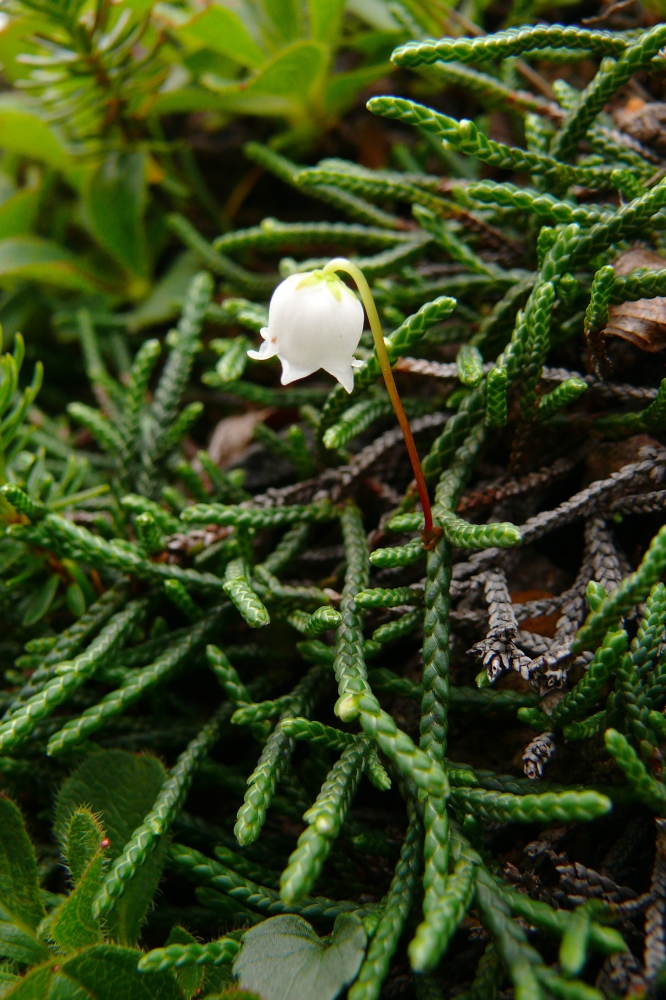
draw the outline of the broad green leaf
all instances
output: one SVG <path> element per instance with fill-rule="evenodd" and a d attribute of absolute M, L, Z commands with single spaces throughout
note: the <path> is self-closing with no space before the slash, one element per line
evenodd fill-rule
<path fill-rule="evenodd" d="M 37 623 L 48 611 L 53 601 L 57 590 L 59 579 L 58 575 L 54 573 L 50 573 L 35 589 L 30 595 L 24 611 L 23 620 L 23 626 L 28 627 Z"/>
<path fill-rule="evenodd" d="M 244 113 L 270 115 L 288 115 L 298 113 L 321 80 L 327 64 L 328 50 L 319 42 L 301 41 L 287 47 L 272 59 L 253 77 L 242 83 L 227 84 L 214 78 L 211 73 L 202 76 L 202 82 L 220 95 L 220 109 Z"/>
<path fill-rule="evenodd" d="M 36 861 L 33 847 L 25 829 L 22 816 L 17 806 L 8 798 L 0 795 L 0 905 L 15 921 L 18 925 L 35 930 L 46 914 L 40 897 Z"/>
<path fill-rule="evenodd" d="M 341 20 L 345 5 L 345 0 L 308 0 L 308 7 L 310 27 L 310 34 L 313 39 L 333 45 L 338 34 Z"/>
<path fill-rule="evenodd" d="M 201 268 L 200 260 L 190 251 L 186 251 L 177 257 L 164 275 L 154 287 L 149 297 L 142 302 L 127 318 L 128 331 L 135 333 L 152 326 L 170 321 L 179 315 L 184 297 L 193 277 Z"/>
<path fill-rule="evenodd" d="M 174 970 L 185 1000 L 189 1000 L 199 992 L 204 980 L 206 971 L 204 967 L 194 965 Z M 196 939 L 184 928 L 180 926 L 173 926 L 166 942 L 166 946 L 173 944 L 181 944 L 185 945 L 196 943 Z"/>
<path fill-rule="evenodd" d="M 328 945 L 320 939 L 309 923 L 296 915 L 284 915 L 267 919 L 244 934 L 242 948 L 234 963 L 233 970 L 242 989 L 256 992 L 265 1000 L 333 1000 L 356 976 L 364 956 L 367 937 L 361 921 L 355 914 L 341 914 L 336 919 L 332 936 Z"/>
<path fill-rule="evenodd" d="M 146 177 L 144 154 L 113 151 L 107 154 L 90 178 L 85 194 L 85 210 L 92 229 L 97 239 L 119 264 L 136 277 L 145 279 L 148 272 L 148 250 L 144 225 L 144 216 L 146 205 Z"/>
<path fill-rule="evenodd" d="M 141 954 L 138 950 L 107 945 L 98 945 L 84 950 L 64 961 L 59 957 L 53 959 L 49 964 L 32 971 L 5 995 L 8 1000 L 184 1000 L 175 978 L 170 972 L 145 974 L 137 972 L 137 963 Z"/>
<path fill-rule="evenodd" d="M 215 3 L 208 7 L 176 31 L 176 35 L 187 40 L 193 39 L 226 56 L 243 66 L 253 69 L 259 68 L 267 59 L 267 54 L 255 41 L 237 13 Z"/>
<path fill-rule="evenodd" d="M 56 833 L 62 841 L 68 819 L 76 809 L 85 806 L 98 815 L 110 842 L 106 857 L 113 861 L 121 852 L 133 833 L 151 809 L 165 777 L 165 772 L 160 762 L 154 757 L 136 755 L 118 750 L 94 753 L 67 780 L 59 793 L 56 810 Z M 163 837 L 144 865 L 140 867 L 136 875 L 127 885 L 126 891 L 106 919 L 106 926 L 109 936 L 124 944 L 136 943 L 143 920 L 157 888 L 168 848 L 168 837 Z"/>
<path fill-rule="evenodd" d="M 328 82 L 325 89 L 324 102 L 325 108 L 328 113 L 337 115 L 343 113 L 352 105 L 361 90 L 374 81 L 393 72 L 395 67 L 389 62 L 376 64 L 333 76 Z"/>
<path fill-rule="evenodd" d="M 0 239 L 21 235 L 31 232 L 34 227 L 41 193 L 35 188 L 25 188 L 15 193 L 1 203 L 0 208 Z"/>
<path fill-rule="evenodd" d="M 90 810 L 83 808 L 73 812 L 66 826 L 62 845 L 64 854 L 73 882 L 78 883 L 84 872 L 99 852 L 101 842 L 105 837 L 105 833 L 100 823 Z"/>
<path fill-rule="evenodd" d="M 25 236 L 0 240 L 0 286 L 14 285 L 17 279 L 36 281 L 52 287 L 86 293 L 96 293 L 113 290 L 103 279 L 85 267 L 78 258 L 56 243 L 34 236 Z M 0 136 L 0 147 L 3 142 Z"/>

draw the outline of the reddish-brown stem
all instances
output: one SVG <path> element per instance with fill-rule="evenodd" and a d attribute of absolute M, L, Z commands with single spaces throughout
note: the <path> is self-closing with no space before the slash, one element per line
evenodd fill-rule
<path fill-rule="evenodd" d="M 408 455 L 411 463 L 424 516 L 424 529 L 423 534 L 424 544 L 429 547 L 438 532 L 434 530 L 430 503 L 426 484 L 410 425 L 395 382 L 384 340 L 383 331 L 372 293 L 363 273 L 356 265 L 344 258 L 335 258 L 325 266 L 324 271 L 328 273 L 343 271 L 351 276 L 358 288 L 372 331 L 377 356 L 388 393 L 402 431 Z"/>

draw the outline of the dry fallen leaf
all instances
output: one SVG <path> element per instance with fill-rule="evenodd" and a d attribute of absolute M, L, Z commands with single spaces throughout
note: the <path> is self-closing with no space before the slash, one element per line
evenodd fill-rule
<path fill-rule="evenodd" d="M 662 154 L 666 153 L 666 103 L 658 102 L 643 102 L 640 98 L 632 97 L 624 107 L 615 111 L 614 116 L 616 122 L 621 129 L 633 138 Z"/>
<path fill-rule="evenodd" d="M 236 460 L 246 449 L 252 441 L 254 429 L 258 422 L 262 422 L 274 412 L 272 408 L 268 408 L 225 418 L 218 423 L 213 432 L 208 448 L 208 453 L 217 466 L 223 469 Z"/>
<path fill-rule="evenodd" d="M 602 336 L 613 336 L 621 338 L 633 344 L 643 351 L 653 353 L 666 349 L 666 297 L 657 297 L 614 305 L 609 308 L 608 321 Z M 622 254 L 613 265 L 617 276 L 624 276 L 639 268 L 658 270 L 666 268 L 666 260 L 655 253 L 646 249 L 636 247 Z"/>

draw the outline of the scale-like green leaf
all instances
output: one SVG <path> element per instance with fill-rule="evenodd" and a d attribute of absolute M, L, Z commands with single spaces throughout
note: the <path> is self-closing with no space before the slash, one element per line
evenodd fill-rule
<path fill-rule="evenodd" d="M 106 856 L 112 861 L 121 853 L 125 845 L 151 808 L 164 780 L 165 772 L 160 762 L 155 757 L 135 755 L 120 750 L 102 752 L 89 757 L 64 784 L 58 797 L 56 813 L 56 831 L 62 840 L 67 822 L 73 812 L 82 806 L 86 806 L 99 816 L 110 843 Z M 169 841 L 169 837 L 163 837 L 145 864 L 140 867 L 135 878 L 128 883 L 126 891 L 106 919 L 106 926 L 110 937 L 122 943 L 131 944 L 136 942 L 143 919 L 156 891 L 164 863 Z"/>
<path fill-rule="evenodd" d="M 113 151 L 108 153 L 90 178 L 85 194 L 85 209 L 91 226 L 98 240 L 120 265 L 136 277 L 145 279 L 148 271 L 149 257 L 144 222 L 144 214 L 146 206 L 146 175 L 144 155 L 139 153 Z"/>
<path fill-rule="evenodd" d="M 238 14 L 218 4 L 212 4 L 176 31 L 177 35 L 187 40 L 193 39 L 231 59 L 243 66 L 253 69 L 259 68 L 267 59 L 267 53 L 255 42 Z"/>
<path fill-rule="evenodd" d="M 242 989 L 256 992 L 266 1000 L 334 1000 L 345 986 L 352 982 L 357 974 L 365 952 L 366 934 L 361 921 L 355 914 L 341 914 L 336 919 L 332 936 L 328 945 L 318 937 L 311 925 L 300 916 L 286 915 L 270 918 L 250 930 L 244 935 L 242 948 L 233 966 Z"/>
<path fill-rule="evenodd" d="M 100 945 L 86 949 L 66 960 L 56 959 L 30 973 L 5 995 L 8 1000 L 183 1000 L 177 981 L 170 972 L 142 974 L 137 971 L 137 963 L 141 953 L 133 949 L 107 945 Z"/>

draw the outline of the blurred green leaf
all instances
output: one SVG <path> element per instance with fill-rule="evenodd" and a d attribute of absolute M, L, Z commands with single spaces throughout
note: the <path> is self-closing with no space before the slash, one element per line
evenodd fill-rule
<path fill-rule="evenodd" d="M 187 290 L 193 277 L 201 269 L 200 260 L 190 251 L 185 251 L 176 258 L 162 278 L 154 287 L 149 297 L 142 302 L 127 318 L 128 332 L 137 333 L 145 328 L 166 322 L 178 316 Z"/>
<path fill-rule="evenodd" d="M 241 65 L 253 69 L 259 68 L 267 59 L 267 53 L 254 40 L 238 14 L 218 4 L 212 4 L 177 30 L 176 35 L 186 40 L 192 39 L 232 59 Z"/>
<path fill-rule="evenodd" d="M 66 589 L 65 596 L 68 607 L 74 616 L 78 618 L 86 612 L 86 601 L 82 590 L 78 583 L 73 582 Z"/>
<path fill-rule="evenodd" d="M 400 31 L 400 26 L 391 13 L 387 4 L 379 0 L 347 0 L 346 9 L 357 16 L 367 24 L 381 31 Z"/>
<path fill-rule="evenodd" d="M 240 113 L 245 113 L 297 117 L 303 114 L 305 104 L 324 74 L 328 56 L 327 48 L 318 42 L 301 41 L 287 47 L 274 57 L 254 76 L 246 82 L 229 84 L 216 78 L 211 74 L 205 74 L 201 81 L 219 95 L 219 108 Z"/>
<path fill-rule="evenodd" d="M 219 99 L 216 94 L 199 86 L 192 85 L 158 94 L 153 107 L 154 112 L 161 115 L 183 113 L 210 111 L 218 111 L 220 107 Z"/>
<path fill-rule="evenodd" d="M 112 290 L 102 278 L 84 266 L 79 259 L 57 243 L 34 236 L 24 236 L 0 240 L 0 285 L 8 286 L 18 279 L 39 281 L 48 286 L 86 293 L 92 293 Z"/>
<path fill-rule="evenodd" d="M 41 32 L 48 31 L 50 26 L 48 21 L 37 16 L 21 16 L 13 15 L 0 30 L 0 61 L 2 65 L 2 74 L 5 79 L 12 83 L 17 80 L 26 78 L 30 74 L 30 69 L 25 63 L 18 61 L 18 57 L 27 54 L 36 54 L 39 50 L 32 37 Z"/>
<path fill-rule="evenodd" d="M 324 99 L 325 108 L 328 113 L 337 115 L 342 113 L 350 107 L 362 89 L 376 80 L 394 71 L 394 67 L 389 61 L 361 68 L 331 77 L 326 87 Z"/>
<path fill-rule="evenodd" d="M 149 257 L 143 218 L 145 212 L 147 195 L 145 160 L 143 154 L 113 151 L 107 155 L 90 178 L 85 195 L 85 208 L 92 228 L 98 240 L 113 257 L 127 270 L 137 277 L 145 279 L 148 273 Z"/>
<path fill-rule="evenodd" d="M 345 0 L 308 0 L 310 31 L 311 37 L 315 40 L 332 44 L 338 35 L 341 20 L 345 5 Z"/>
<path fill-rule="evenodd" d="M 0 204 L 0 240 L 29 233 L 33 230 L 39 205 L 40 191 L 34 188 L 26 188 L 16 192 Z"/>
<path fill-rule="evenodd" d="M 293 42 L 302 34 L 301 11 L 300 0 L 262 0 L 263 7 L 277 37 L 283 44 Z"/>
<path fill-rule="evenodd" d="M 73 167 L 73 162 L 64 144 L 58 137 L 55 131 L 40 117 L 38 113 L 16 94 L 0 95 L 0 148 L 47 164 L 57 169 L 67 172 Z"/>
<path fill-rule="evenodd" d="M 50 573 L 30 596 L 24 611 L 23 618 L 23 626 L 28 627 L 37 623 L 48 611 L 55 597 L 57 590 L 59 578 L 55 573 Z"/>

